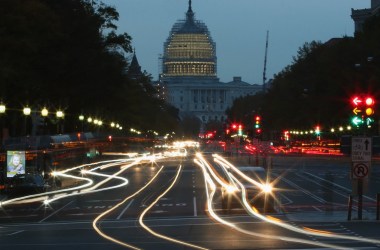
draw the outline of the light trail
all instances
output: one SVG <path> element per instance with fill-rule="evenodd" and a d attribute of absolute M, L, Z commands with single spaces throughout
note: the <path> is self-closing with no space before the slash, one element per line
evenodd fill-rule
<path fill-rule="evenodd" d="M 214 157 L 214 161 L 222 165 L 223 166 L 227 166 L 227 168 L 231 169 L 235 172 L 237 173 L 243 178 L 247 181 L 263 190 L 264 186 L 262 183 L 256 181 L 251 178 L 250 178 L 242 172 L 236 167 L 227 161 L 223 158 L 216 154 L 214 154 L 213 157 Z"/>
<path fill-rule="evenodd" d="M 357 241 L 375 244 L 380 244 L 380 240 L 371 239 L 367 238 L 335 234 L 331 232 L 325 231 L 315 230 L 310 228 L 306 228 L 302 229 L 288 224 L 278 219 L 273 219 L 273 217 L 264 216 L 259 213 L 258 210 L 250 205 L 246 198 L 246 189 L 242 183 L 234 176 L 232 174 L 232 178 L 234 178 L 235 182 L 239 185 L 242 192 L 242 197 L 243 204 L 247 212 L 255 217 L 267 222 L 281 227 L 298 233 L 314 236 L 332 238 L 336 238 L 348 240 Z M 259 182 L 253 181 L 249 181 L 250 178 L 244 174 L 234 166 L 224 159 L 217 155 L 215 155 L 217 159 L 221 160 L 217 162 L 221 164 L 226 163 L 228 167 L 232 169 L 242 177 L 249 182 L 254 184 Z M 346 249 L 348 248 L 343 248 L 339 246 L 333 246 L 330 248 L 339 249 Z M 324 245 L 328 247 L 330 246 Z"/>
<path fill-rule="evenodd" d="M 59 199 L 65 198 L 73 196 L 81 195 L 89 193 L 92 193 L 104 191 L 117 188 L 124 186 L 128 184 L 128 180 L 125 178 L 117 176 L 129 169 L 129 168 L 138 164 L 141 162 L 142 158 L 136 158 L 133 162 L 128 165 L 124 166 L 121 167 L 120 171 L 117 172 L 112 175 L 109 175 L 92 172 L 100 168 L 102 169 L 102 165 L 96 168 L 92 169 L 88 171 L 84 170 L 81 170 L 82 174 L 88 174 L 100 176 L 104 177 L 108 177 L 107 178 L 93 186 L 89 188 L 77 192 L 59 196 L 52 199 L 46 200 L 44 202 L 45 204 L 49 204 L 50 202 L 55 201 Z M 106 183 L 112 179 L 116 179 L 115 178 L 123 181 L 124 182 L 118 185 L 100 189 L 96 189 Z M 124 161 L 119 161 L 118 164 L 112 163 L 113 164 L 108 164 L 107 167 L 112 167 L 116 165 L 120 165 L 121 162 L 126 162 Z"/>
<path fill-rule="evenodd" d="M 346 249 L 348 248 L 343 248 L 334 245 L 321 243 L 313 241 L 300 239 L 296 238 L 280 236 L 273 236 L 265 234 L 256 233 L 241 228 L 234 224 L 223 219 L 214 212 L 213 205 L 213 198 L 216 191 L 216 187 L 211 178 L 207 172 L 204 165 L 197 161 L 196 162 L 201 168 L 203 172 L 205 179 L 205 186 L 206 190 L 207 202 L 208 212 L 211 216 L 213 218 L 220 223 L 229 227 L 239 232 L 249 235 L 263 238 L 280 240 L 283 241 L 294 242 L 311 245 L 326 247 L 336 249 Z M 209 184 L 211 187 L 211 194 L 208 189 L 208 188 Z"/>
<path fill-rule="evenodd" d="M 189 243 L 172 238 L 158 233 L 154 231 L 144 224 L 143 220 L 145 215 L 162 197 L 171 190 L 171 189 L 175 184 L 181 172 L 182 168 L 182 166 L 180 165 L 176 175 L 170 186 L 153 201 L 141 214 L 139 218 L 139 222 L 142 227 L 147 231 L 153 235 L 159 238 L 176 243 L 182 245 L 193 248 L 198 249 L 203 249 L 205 250 L 206 248 Z"/>
<path fill-rule="evenodd" d="M 80 186 L 65 189 L 47 192 L 42 193 L 40 194 L 36 194 L 24 196 L 0 202 L 0 208 L 5 205 L 14 204 L 21 204 L 28 203 L 45 200 L 51 195 L 61 194 L 61 193 L 74 191 L 83 188 L 85 188 L 92 185 L 93 184 L 93 180 L 86 178 L 68 175 L 67 174 L 59 173 L 58 175 L 64 176 L 65 177 L 74 178 L 80 180 L 87 181 L 87 183 Z"/>
<path fill-rule="evenodd" d="M 86 188 L 90 186 L 94 183 L 91 179 L 67 174 L 65 173 L 86 167 L 96 165 L 113 162 L 119 162 L 114 164 L 118 164 L 125 161 L 123 158 L 123 160 L 117 159 L 119 160 L 111 160 L 98 162 L 89 164 L 85 164 L 81 165 L 61 171 L 53 172 L 52 173 L 53 176 L 58 176 L 75 179 L 82 181 L 88 182 L 82 185 L 69 188 L 52 191 L 36 194 L 19 197 L 12 199 L 7 200 L 0 202 L 0 208 L 3 206 L 13 204 L 22 204 L 40 201 L 44 201 L 45 205 L 49 203 L 53 200 L 56 200 L 70 196 L 84 194 L 82 193 L 75 193 L 67 194 L 70 192 L 77 191 Z M 49 200 L 49 196 L 53 195 L 59 195 L 51 200 Z"/>
<path fill-rule="evenodd" d="M 106 177 L 108 178 L 105 180 L 109 180 L 112 178 L 119 179 L 123 181 L 121 184 L 104 188 L 95 190 L 98 186 L 98 185 L 93 186 L 90 188 L 83 190 L 78 191 L 77 193 L 73 193 L 67 194 L 66 195 L 60 194 L 60 196 L 57 196 L 51 199 L 48 199 L 44 201 L 45 205 L 49 204 L 50 203 L 59 199 L 65 198 L 73 196 L 81 195 L 89 193 L 93 193 L 98 192 L 109 190 L 125 186 L 129 183 L 128 179 L 114 175 L 109 175 L 97 173 L 89 171 L 82 171 L 85 173 L 97 176 Z"/>
<path fill-rule="evenodd" d="M 98 226 L 97 224 L 99 220 L 100 220 L 105 216 L 113 211 L 125 203 L 130 199 L 137 195 L 141 192 L 153 182 L 157 177 L 163 169 L 163 165 L 152 178 L 141 188 L 133 194 L 124 199 L 123 201 L 115 205 L 115 206 L 96 217 L 92 224 L 92 225 L 94 229 L 99 235 L 108 240 L 117 244 L 134 249 L 141 249 L 134 246 L 121 241 L 102 232 L 102 231 Z"/>
<path fill-rule="evenodd" d="M 234 185 L 228 184 L 220 178 L 216 172 L 215 174 L 215 172 L 210 165 L 204 158 L 200 153 L 195 154 L 202 163 L 204 167 L 205 165 L 209 171 L 216 181 L 223 187 L 230 192 L 233 192 L 238 190 L 238 188 Z"/>

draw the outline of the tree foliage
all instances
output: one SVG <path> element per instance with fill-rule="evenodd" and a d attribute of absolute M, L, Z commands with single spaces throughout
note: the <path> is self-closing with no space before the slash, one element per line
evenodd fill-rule
<path fill-rule="evenodd" d="M 52 111 L 58 108 L 64 108 L 68 119 L 72 117 L 77 120 L 78 114 L 92 115 L 104 119 L 115 119 L 122 123 L 154 129 L 150 121 L 151 109 L 156 110 L 165 104 L 156 99 L 152 89 L 145 88 L 150 81 L 150 77 L 146 74 L 138 81 L 134 81 L 128 78 L 127 71 L 129 65 L 126 55 L 131 52 L 131 37 L 126 33 L 118 34 L 116 22 L 120 15 L 114 8 L 95 0 L 3 0 L 0 10 L 0 48 L 2 52 L 0 56 L 0 99 L 9 107 L 20 110 L 25 104 L 37 109 L 46 106 Z M 159 111 L 170 117 L 174 115 L 174 119 L 170 119 L 164 124 L 175 122 L 175 114 L 166 108 Z M 176 126 L 172 124 L 168 127 Z"/>
<path fill-rule="evenodd" d="M 275 76 L 271 87 L 267 93 L 238 99 L 228 112 L 229 120 L 238 119 L 244 120 L 245 115 L 257 110 L 262 114 L 264 131 L 281 131 L 285 129 L 309 129 L 314 127 L 318 124 L 322 124 L 327 127 L 348 124 L 351 111 L 349 103 L 350 96 L 356 93 L 370 93 L 379 99 L 380 53 L 380 17 L 376 16 L 368 20 L 362 33 L 357 33 L 354 38 L 346 37 L 331 40 L 325 43 L 315 41 L 307 43 L 300 47 L 291 65 L 287 66 Z"/>

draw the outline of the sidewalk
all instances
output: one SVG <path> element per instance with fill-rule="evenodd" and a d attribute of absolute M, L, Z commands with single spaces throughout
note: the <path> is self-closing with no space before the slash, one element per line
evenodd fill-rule
<path fill-rule="evenodd" d="M 351 220 L 348 220 L 348 211 L 324 211 L 320 212 L 316 211 L 299 212 L 295 212 L 284 214 L 284 215 L 289 221 L 302 222 L 337 222 L 360 221 L 376 221 L 376 214 L 363 211 L 362 216 L 362 220 L 358 220 L 357 210 L 353 210 L 351 216 Z"/>

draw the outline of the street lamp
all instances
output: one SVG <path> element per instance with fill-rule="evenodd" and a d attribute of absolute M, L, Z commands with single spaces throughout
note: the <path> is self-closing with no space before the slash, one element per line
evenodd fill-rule
<path fill-rule="evenodd" d="M 1 125 L 0 138 L 0 144 L 2 143 L 3 139 L 3 134 L 4 120 L 3 122 L 2 117 L 0 117 L 1 121 Z M 2 103 L 0 103 L 0 115 L 5 113 L 6 110 L 6 106 Z"/>
<path fill-rule="evenodd" d="M 47 117 L 49 112 L 48 111 L 46 107 L 44 107 L 41 111 L 41 115 L 43 118 L 43 134 L 45 134 L 46 130 L 45 132 L 46 128 L 46 117 Z"/>
<path fill-rule="evenodd" d="M 85 131 L 84 130 L 84 117 L 85 119 L 84 115 L 79 115 L 79 119 L 81 123 L 81 132 Z"/>
<path fill-rule="evenodd" d="M 44 117 L 48 116 L 48 111 L 46 107 L 44 107 L 41 111 L 41 115 Z"/>
<path fill-rule="evenodd" d="M 27 107 L 24 107 L 23 110 L 23 114 L 25 115 L 24 122 L 24 135 L 27 135 L 27 118 L 31 113 L 31 108 Z"/>
<path fill-rule="evenodd" d="M 64 116 L 64 112 L 60 110 L 59 109 L 56 113 L 56 116 L 58 120 L 57 125 L 57 133 L 60 134 L 58 133 L 63 133 L 63 128 L 61 127 L 63 127 L 61 123 L 61 119 L 62 120 Z"/>
<path fill-rule="evenodd" d="M 31 108 L 27 107 L 26 106 L 23 110 L 23 114 L 26 116 L 30 115 L 31 113 Z"/>
<path fill-rule="evenodd" d="M 0 106 L 0 114 L 1 114 L 5 113 L 6 109 L 6 106 L 5 105 L 1 103 Z"/>
<path fill-rule="evenodd" d="M 58 118 L 63 118 L 64 116 L 64 115 L 63 111 L 59 110 L 56 112 L 57 119 Z"/>

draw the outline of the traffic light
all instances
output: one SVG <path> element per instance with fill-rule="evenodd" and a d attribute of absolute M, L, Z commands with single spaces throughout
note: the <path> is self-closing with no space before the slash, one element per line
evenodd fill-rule
<path fill-rule="evenodd" d="M 255 127 L 256 129 L 260 128 L 260 123 L 261 119 L 260 116 L 255 116 Z"/>
<path fill-rule="evenodd" d="M 255 126 L 254 124 L 255 131 L 258 136 L 259 133 L 260 135 L 262 131 L 261 126 L 261 117 L 258 115 L 256 115 L 254 119 L 255 119 Z"/>
<path fill-rule="evenodd" d="M 243 127 L 240 123 L 238 126 L 238 135 L 241 136 L 243 135 Z"/>
<path fill-rule="evenodd" d="M 363 124 L 365 124 L 370 127 L 374 120 L 374 119 L 370 117 L 373 116 L 375 112 L 374 110 L 375 100 L 372 96 L 362 94 L 360 95 L 356 95 L 351 99 L 351 103 L 353 106 L 353 110 L 352 110 L 354 115 L 351 119 L 351 123 L 357 127 L 358 127 Z"/>
<path fill-rule="evenodd" d="M 374 103 L 375 103 L 373 98 L 371 97 L 366 97 L 365 102 L 365 114 L 368 116 L 370 116 L 374 114 Z"/>

